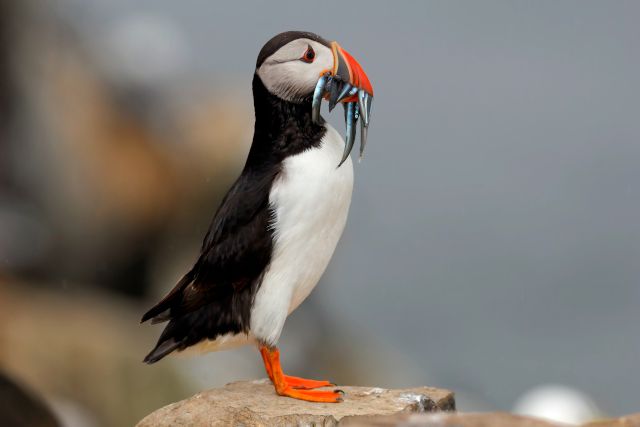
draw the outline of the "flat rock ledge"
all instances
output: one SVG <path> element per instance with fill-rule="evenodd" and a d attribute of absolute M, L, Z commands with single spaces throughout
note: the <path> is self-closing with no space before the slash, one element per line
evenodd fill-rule
<path fill-rule="evenodd" d="M 348 417 L 356 423 L 359 416 L 375 417 L 411 412 L 451 411 L 455 409 L 454 394 L 447 390 L 425 387 L 405 389 L 387 389 L 364 387 L 337 386 L 345 392 L 344 402 L 337 404 L 313 403 L 277 396 L 270 382 L 265 379 L 261 380 L 231 383 L 222 388 L 201 392 L 187 399 L 166 406 L 153 412 L 138 423 L 136 427 L 191 426 L 234 426 L 239 425 L 247 427 L 260 426 L 336 426 L 341 419 Z"/>
<path fill-rule="evenodd" d="M 443 412 L 428 414 L 398 414 L 380 417 L 358 416 L 345 418 L 339 423 L 340 427 L 451 427 L 576 427 L 572 425 L 553 422 L 535 418 L 501 412 L 479 413 L 459 413 Z M 623 417 L 584 424 L 579 427 L 640 427 L 640 413 Z"/>

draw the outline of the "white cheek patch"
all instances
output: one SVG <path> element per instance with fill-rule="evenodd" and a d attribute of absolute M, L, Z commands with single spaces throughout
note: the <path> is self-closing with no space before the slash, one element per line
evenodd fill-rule
<path fill-rule="evenodd" d="M 333 65 L 333 55 L 330 49 L 320 43 L 307 39 L 298 39 L 289 43 L 267 58 L 256 72 L 269 92 L 287 101 L 298 102 L 311 95 L 322 71 L 331 69 Z M 315 59 L 311 64 L 300 60 L 310 45 L 315 52 Z"/>

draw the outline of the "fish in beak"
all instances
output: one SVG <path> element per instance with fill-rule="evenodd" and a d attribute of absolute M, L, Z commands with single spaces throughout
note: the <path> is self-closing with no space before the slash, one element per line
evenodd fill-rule
<path fill-rule="evenodd" d="M 349 155 L 355 142 L 357 121 L 360 121 L 360 159 L 362 157 L 366 142 L 373 98 L 373 88 L 361 65 L 335 41 L 331 43 L 334 60 L 333 68 L 325 71 L 321 74 L 314 91 L 312 103 L 312 120 L 316 123 L 320 123 L 320 112 L 321 102 L 323 98 L 329 101 L 329 111 L 333 110 L 338 103 L 342 103 L 345 110 L 345 121 L 346 125 L 345 148 L 343 155 L 338 167 L 342 165 Z"/>

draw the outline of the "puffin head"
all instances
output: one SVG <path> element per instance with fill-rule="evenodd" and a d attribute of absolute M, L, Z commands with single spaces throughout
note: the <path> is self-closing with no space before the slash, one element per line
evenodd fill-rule
<path fill-rule="evenodd" d="M 329 101 L 329 112 L 339 103 L 343 104 L 345 111 L 346 133 L 344 154 L 339 166 L 346 160 L 354 144 L 356 131 L 356 125 L 359 119 L 361 137 L 360 156 L 362 156 L 366 141 L 373 96 L 373 88 L 367 76 L 358 62 L 335 41 L 330 42 L 312 32 L 288 31 L 275 36 L 264 45 L 259 54 L 256 65 L 256 73 L 267 90 L 273 95 L 285 101 L 295 103 L 310 103 L 312 121 L 321 124 L 320 107 L 322 99 Z"/>

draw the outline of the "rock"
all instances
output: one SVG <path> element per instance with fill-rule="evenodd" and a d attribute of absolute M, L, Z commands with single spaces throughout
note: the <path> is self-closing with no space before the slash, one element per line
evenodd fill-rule
<path fill-rule="evenodd" d="M 139 422 L 137 427 L 188 426 L 225 426 L 229 425 L 258 426 L 283 425 L 313 425 L 334 426 L 344 417 L 360 415 L 381 416 L 405 412 L 445 411 L 455 409 L 454 394 L 447 390 L 425 387 L 406 389 L 387 389 L 363 387 L 337 386 L 345 392 L 344 402 L 337 404 L 322 404 L 301 401 L 276 395 L 270 381 L 266 380 L 230 383 L 223 388 L 206 391 L 189 398 L 164 407 L 152 413 Z"/>
<path fill-rule="evenodd" d="M 586 424 L 584 427 L 640 427 L 640 413 L 636 413 L 638 414 L 629 415 L 615 419 L 603 420 Z"/>
<path fill-rule="evenodd" d="M 369 416 L 358 416 L 345 418 L 340 422 L 340 426 L 351 427 L 390 427 L 394 426 L 411 427 L 531 427 L 554 427 L 569 426 L 566 424 L 553 422 L 531 417 L 498 412 L 491 413 L 446 413 L 424 414 L 399 414 L 381 417 Z M 640 427 L 640 414 L 586 424 L 582 427 Z"/>
<path fill-rule="evenodd" d="M 492 413 L 451 413 L 429 414 L 400 414 L 392 416 L 380 417 L 365 417 L 361 416 L 345 418 L 339 426 L 358 427 L 372 426 L 375 427 L 389 427 L 393 426 L 414 427 L 526 427 L 558 427 L 566 425 L 529 417 L 499 412 Z"/>

